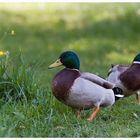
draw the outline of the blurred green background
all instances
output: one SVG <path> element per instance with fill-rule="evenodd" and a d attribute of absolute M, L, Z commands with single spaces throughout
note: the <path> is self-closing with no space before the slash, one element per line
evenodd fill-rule
<path fill-rule="evenodd" d="M 134 57 L 140 50 L 140 4 L 136 3 L 60 3 L 10 3 L 6 4 L 0 3 L 0 50 L 9 51 L 11 58 L 15 63 L 18 61 L 16 56 L 21 49 L 26 65 L 37 65 L 36 72 L 36 79 L 39 80 L 39 85 L 42 87 L 50 87 L 50 82 L 56 72 L 63 68 L 48 70 L 48 65 L 55 61 L 59 56 L 61 52 L 68 50 L 72 50 L 76 52 L 80 58 L 81 62 L 81 71 L 88 71 L 99 75 L 105 78 L 106 76 L 111 63 L 118 64 L 130 64 Z M 12 124 L 6 120 L 1 125 L 1 136 L 6 136 L 47 137 L 105 137 L 129 137 L 127 136 L 135 137 L 140 136 L 139 127 L 139 121 L 140 111 L 134 97 L 130 97 L 120 102 L 117 103 L 113 110 L 104 109 L 97 117 L 93 123 L 87 123 L 87 120 L 78 122 L 70 110 L 63 110 L 64 106 L 61 104 L 55 109 L 59 112 L 51 113 L 52 119 L 52 123 L 46 124 L 45 116 L 50 115 L 50 112 L 47 112 L 48 108 L 44 109 L 40 114 L 35 112 L 27 105 L 32 114 L 39 116 L 29 115 L 28 119 L 33 121 L 25 121 L 26 124 L 22 123 L 18 129 L 12 125 L 7 128 L 2 125 Z M 26 107 L 20 105 L 16 107 L 16 111 L 20 112 L 17 116 L 22 120 L 28 111 L 24 112 Z M 3 116 L 0 122 L 3 122 L 4 115 L 13 107 L 9 106 L 4 108 L 1 112 Z M 12 122 L 19 124 L 20 120 L 16 119 Z M 9 121 L 12 118 L 7 116 Z M 14 36 L 10 33 L 14 31 Z M 72 119 L 68 116 L 73 116 Z"/>
<path fill-rule="evenodd" d="M 78 3 L 74 4 L 70 3 L 56 3 L 52 4 L 48 3 L 44 4 L 45 3 L 32 3 L 12 4 L 0 4 L 0 49 L 9 51 L 11 55 L 15 55 L 20 48 L 25 56 L 26 61 L 32 64 L 37 61 L 39 64 L 39 73 L 38 75 L 43 83 L 48 81 L 52 76 L 49 76 L 56 70 L 48 71 L 47 66 L 51 63 L 57 58 L 62 51 L 68 50 L 72 50 L 77 52 L 80 58 L 81 62 L 81 71 L 88 71 L 101 74 L 102 76 L 106 76 L 106 73 L 111 63 L 130 63 L 136 54 L 139 50 L 140 38 L 139 40 L 140 32 L 140 5 L 136 3 L 128 4 L 113 4 L 109 3 L 104 4 L 90 3 L 89 4 L 83 3 Z M 13 29 L 16 35 L 13 36 L 10 34 Z"/>

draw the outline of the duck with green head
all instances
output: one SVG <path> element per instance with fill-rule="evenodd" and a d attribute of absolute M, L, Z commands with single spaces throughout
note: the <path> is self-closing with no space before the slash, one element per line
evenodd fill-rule
<path fill-rule="evenodd" d="M 140 103 L 140 89 L 139 91 L 135 91 L 129 90 L 125 87 L 123 86 L 120 80 L 120 75 L 128 69 L 131 65 L 119 64 L 113 65 L 115 64 L 111 64 L 111 67 L 108 72 L 108 76 L 106 80 L 112 83 L 114 83 L 114 87 L 115 86 L 122 88 L 124 96 L 125 97 L 131 96 L 132 95 L 136 95 L 136 99 L 138 102 L 139 105 Z M 127 81 L 126 79 L 124 82 L 126 83 L 125 81 Z M 133 81 L 132 79 L 131 81 Z M 128 74 L 127 75 L 128 77 Z M 128 87 L 129 89 L 129 86 Z"/>
<path fill-rule="evenodd" d="M 122 91 L 117 89 L 117 88 L 112 90 L 113 84 L 94 74 L 86 72 L 80 72 L 80 62 L 78 57 L 77 54 L 71 51 L 65 51 L 67 52 L 63 52 L 60 56 L 56 61 L 56 62 L 49 66 L 50 69 L 56 67 L 63 65 L 65 68 L 56 74 L 52 81 L 52 91 L 54 96 L 60 101 L 76 110 L 77 117 L 80 118 L 80 112 L 81 110 L 93 108 L 95 106 L 96 108 L 88 118 L 88 121 L 92 121 L 93 119 L 96 115 L 100 108 L 100 106 L 104 106 L 105 107 L 113 105 L 115 101 L 115 94 L 118 94 Z"/>
<path fill-rule="evenodd" d="M 138 53 L 134 58 L 130 66 L 123 72 L 119 75 L 119 81 L 114 85 L 121 88 L 122 90 L 123 88 L 123 93 L 125 96 L 129 96 L 135 93 L 136 94 L 140 89 L 140 53 Z"/>

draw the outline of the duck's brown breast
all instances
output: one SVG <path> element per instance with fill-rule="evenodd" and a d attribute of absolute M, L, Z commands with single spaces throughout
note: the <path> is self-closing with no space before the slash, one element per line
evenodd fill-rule
<path fill-rule="evenodd" d="M 74 80 L 80 76 L 80 72 L 76 70 L 73 70 L 65 68 L 66 69 L 64 69 L 57 74 L 56 75 L 52 81 L 52 91 L 55 97 L 60 101 L 66 102 L 64 101 L 68 98 L 68 94 L 70 89 L 74 82 Z"/>
<path fill-rule="evenodd" d="M 128 90 L 136 91 L 140 89 L 140 64 L 132 64 L 126 71 L 119 75 L 121 76 L 119 77 L 121 81 Z"/>

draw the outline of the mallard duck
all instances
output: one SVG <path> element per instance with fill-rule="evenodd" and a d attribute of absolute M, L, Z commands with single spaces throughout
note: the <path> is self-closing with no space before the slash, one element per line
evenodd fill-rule
<path fill-rule="evenodd" d="M 131 65 L 114 65 L 110 66 L 113 67 L 109 70 L 107 80 L 115 84 L 114 87 L 116 86 L 117 87 L 121 88 L 123 91 L 124 97 L 125 97 L 136 94 L 136 98 L 139 104 L 140 104 L 140 90 L 139 92 L 140 88 L 140 53 L 136 55 Z"/>
<path fill-rule="evenodd" d="M 52 64 L 48 67 L 49 69 L 63 65 L 65 68 L 56 74 L 52 81 L 52 91 L 54 96 L 60 101 L 76 110 L 76 114 L 77 118 L 81 118 L 80 114 L 80 110 L 93 108 L 95 106 L 96 108 L 88 118 L 87 121 L 92 121 L 93 119 L 99 111 L 100 110 L 100 106 L 108 107 L 113 105 L 115 101 L 115 94 L 121 94 L 119 93 L 123 91 L 121 90 L 116 89 L 118 88 L 112 90 L 113 85 L 109 82 L 102 78 L 94 74 L 86 72 L 80 72 L 79 67 L 80 69 L 80 62 L 78 57 L 77 54 L 71 51 L 67 51 L 62 53 L 58 59 Z"/>

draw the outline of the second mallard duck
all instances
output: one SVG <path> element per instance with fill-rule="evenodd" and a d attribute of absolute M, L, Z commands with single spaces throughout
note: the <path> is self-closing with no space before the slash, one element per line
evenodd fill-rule
<path fill-rule="evenodd" d="M 52 91 L 55 97 L 60 101 L 69 106 L 70 106 L 76 110 L 77 117 L 80 118 L 80 112 L 81 110 L 96 107 L 95 111 L 88 117 L 87 121 L 92 121 L 94 117 L 95 117 L 101 106 L 107 107 L 113 105 L 115 101 L 115 94 L 119 94 L 123 91 L 117 87 L 112 90 L 113 84 L 94 74 L 89 73 L 85 72 L 84 73 L 80 72 L 79 67 L 80 69 L 80 62 L 78 57 L 77 54 L 71 51 L 67 51 L 62 53 L 56 62 L 49 66 L 49 68 L 52 68 L 57 67 L 62 65 L 66 67 L 58 73 L 56 75 L 52 81 Z"/>
<path fill-rule="evenodd" d="M 120 75 L 122 74 L 123 76 L 123 72 L 124 72 L 132 67 L 131 65 L 127 65 L 121 64 L 113 65 L 112 63 L 111 67 L 108 72 L 108 76 L 106 80 L 112 83 L 114 83 L 114 87 L 115 86 L 122 88 L 124 97 L 129 97 L 127 96 L 134 95 L 135 93 L 136 97 L 136 98 L 139 104 L 140 104 L 140 90 L 135 90 L 137 91 L 130 90 L 124 86 L 123 87 L 123 83 L 121 83 Z M 135 71 L 134 70 L 132 74 L 128 74 L 125 76 L 126 78 L 125 82 L 129 81 L 127 79 L 127 77 L 131 76 L 132 79 L 130 79 L 135 85 L 135 76 L 134 78 L 133 74 L 137 74 L 137 77 L 140 75 Z"/>

